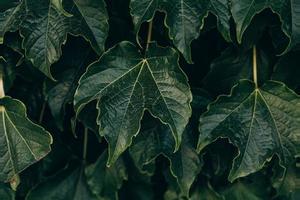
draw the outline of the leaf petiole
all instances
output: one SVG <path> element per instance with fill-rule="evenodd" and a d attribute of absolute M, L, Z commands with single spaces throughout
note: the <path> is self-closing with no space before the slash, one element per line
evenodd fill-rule
<path fill-rule="evenodd" d="M 255 84 L 255 88 L 257 89 L 258 88 L 257 73 L 257 56 L 256 47 L 254 44 L 253 49 L 253 80 Z"/>
<path fill-rule="evenodd" d="M 83 162 L 87 161 L 86 160 L 87 152 L 88 136 L 88 128 L 84 128 L 84 134 L 83 149 L 83 155 L 82 159 L 83 157 Z"/>
<path fill-rule="evenodd" d="M 148 25 L 148 29 L 147 38 L 146 47 L 145 51 L 147 51 L 150 43 L 151 42 L 152 34 L 153 20 L 151 20 Z"/>

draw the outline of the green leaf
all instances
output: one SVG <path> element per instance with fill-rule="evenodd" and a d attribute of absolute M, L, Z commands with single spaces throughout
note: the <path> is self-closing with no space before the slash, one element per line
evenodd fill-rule
<path fill-rule="evenodd" d="M 295 166 L 295 164 L 293 164 L 287 169 L 285 174 L 283 175 L 285 176 L 276 177 L 272 180 L 272 184 L 273 186 L 276 190 L 276 196 L 282 199 L 286 199 L 295 200 L 299 198 L 300 196 L 300 169 Z M 278 170 L 278 166 L 277 168 L 274 168 L 276 174 L 276 170 Z"/>
<path fill-rule="evenodd" d="M 59 62 L 53 65 L 53 69 L 55 77 L 58 81 L 53 81 L 47 78 L 44 83 L 44 95 L 53 116 L 59 129 L 63 130 L 65 110 L 66 105 L 72 103 L 75 91 L 78 85 L 79 78 L 84 73 L 85 67 L 91 63 L 90 59 L 95 57 L 92 56 L 92 51 L 88 44 L 84 43 L 77 43 L 73 42 L 75 43 L 67 44 L 64 49 L 65 54 L 61 58 Z M 85 49 L 84 53 L 81 49 Z"/>
<path fill-rule="evenodd" d="M 199 153 L 206 146 L 215 140 L 220 137 L 227 137 L 234 145 L 238 147 L 238 154 L 233 163 L 233 166 L 229 175 L 229 180 L 232 181 L 240 177 L 246 176 L 261 169 L 268 160 L 269 162 L 275 153 L 280 159 L 280 164 L 285 167 L 293 160 L 294 156 L 300 153 L 299 143 L 300 123 L 300 97 L 295 93 L 280 82 L 270 81 L 257 90 L 252 82 L 245 80 L 242 81 L 232 89 L 231 95 L 227 96 L 221 96 L 213 103 L 208 106 L 208 111 L 200 117 L 198 149 Z"/>
<path fill-rule="evenodd" d="M 15 200 L 15 194 L 13 190 L 6 184 L 2 183 L 0 183 L 0 199 L 7 200 Z"/>
<path fill-rule="evenodd" d="M 17 30 L 19 30 L 18 29 L 23 17 L 25 16 L 25 5 L 22 3 L 19 4 L 14 6 L 13 7 L 8 9 L 3 12 L 0 12 L 0 44 L 3 44 L 5 32 L 13 32 Z"/>
<path fill-rule="evenodd" d="M 191 42 L 199 36 L 200 30 L 203 26 L 204 19 L 208 14 L 210 12 L 217 16 L 218 22 L 218 28 L 226 40 L 230 42 L 230 23 L 229 25 L 230 14 L 227 0 L 206 0 L 202 1 L 198 0 L 167 0 L 163 1 L 155 0 L 131 0 L 130 5 L 130 11 L 133 18 L 133 22 L 135 26 L 135 31 L 137 35 L 140 27 L 143 22 L 152 20 L 156 10 L 162 10 L 166 12 L 166 17 L 165 24 L 169 29 L 169 37 L 173 40 L 174 44 L 177 48 L 183 55 L 188 62 L 192 64 L 191 51 Z"/>
<path fill-rule="evenodd" d="M 274 72 L 272 76 L 272 79 L 284 82 L 289 87 L 292 89 L 296 89 L 296 88 L 300 87 L 300 78 L 299 80 L 300 73 L 300 69 L 298 65 L 299 61 L 300 51 L 291 51 L 280 58 L 274 67 Z"/>
<path fill-rule="evenodd" d="M 243 199 L 244 200 L 261 200 L 268 199 L 269 196 L 266 196 L 265 193 L 267 189 L 267 185 L 262 185 L 261 182 L 262 184 L 261 180 L 258 179 L 257 181 L 248 183 L 247 181 L 238 181 L 231 185 L 227 188 L 222 191 L 222 193 L 226 200 L 239 200 Z"/>
<path fill-rule="evenodd" d="M 51 135 L 41 127 L 35 124 L 28 119 L 26 115 L 26 110 L 25 105 L 21 102 L 17 100 L 10 97 L 5 97 L 0 99 L 1 127 L 1 134 L 0 141 L 1 145 L 0 174 L 0 181 L 8 181 L 12 178 L 17 174 L 32 164 L 40 160 L 50 152 L 50 145 L 52 141 Z"/>
<path fill-rule="evenodd" d="M 72 19 L 72 26 L 69 31 L 73 34 L 77 35 L 81 35 L 90 42 L 92 46 L 99 56 L 102 52 L 103 54 L 106 39 L 108 34 L 108 14 L 106 9 L 106 5 L 104 0 L 74 0 L 74 5 L 72 5 L 73 14 L 75 19 Z M 76 5 L 77 9 L 73 9 Z"/>
<path fill-rule="evenodd" d="M 239 50 L 232 47 L 229 47 L 223 51 L 221 55 L 214 60 L 211 64 L 211 68 L 209 72 L 204 79 L 204 87 L 217 94 L 220 93 L 229 92 L 232 87 L 242 79 L 248 79 L 252 78 L 252 49 L 244 52 Z M 258 66 L 262 66 L 258 69 L 259 79 L 259 83 L 262 83 L 267 80 L 271 71 L 268 57 L 264 51 L 259 51 L 257 59 Z"/>
<path fill-rule="evenodd" d="M 69 7 L 71 7 L 73 17 L 66 17 L 64 13 L 57 9 L 57 5 L 53 4 L 53 1 L 49 0 L 43 1 L 29 0 L 25 0 L 27 11 L 27 18 L 22 22 L 21 33 L 24 39 L 23 41 L 23 45 L 27 59 L 31 60 L 34 66 L 35 66 L 47 76 L 53 79 L 50 69 L 50 66 L 59 59 L 62 53 L 61 47 L 66 41 L 68 32 L 75 35 L 81 35 L 90 42 L 99 55 L 104 49 L 104 44 L 108 30 L 107 18 L 107 14 L 105 9 L 105 5 L 103 1 L 82 1 L 78 0 L 75 5 L 70 4 Z"/>
<path fill-rule="evenodd" d="M 6 57 L 4 54 L 2 58 L 1 53 L 0 51 L 0 71 L 2 78 L 3 76 L 4 87 L 4 91 L 8 91 L 11 87 L 12 86 L 14 81 L 16 77 L 14 62 L 14 59 L 13 61 L 15 55 L 8 51 L 9 52 Z"/>
<path fill-rule="evenodd" d="M 144 129 L 140 132 L 129 149 L 130 154 L 136 165 L 140 171 L 145 173 L 145 168 L 151 166 L 155 160 L 159 155 L 163 155 L 170 160 L 170 171 L 172 175 L 176 178 L 176 181 L 180 188 L 182 195 L 188 197 L 189 195 L 189 191 L 191 186 L 199 172 L 202 166 L 202 163 L 198 156 L 196 151 L 191 145 L 188 140 L 188 135 L 187 131 L 191 131 L 188 127 L 185 133 L 183 142 L 179 150 L 175 154 L 173 151 L 175 143 L 170 130 L 166 125 L 160 125 L 157 120 L 147 119 L 143 125 Z"/>
<path fill-rule="evenodd" d="M 192 194 L 190 200 L 224 200 L 224 197 L 217 193 L 208 182 L 206 185 L 202 185 L 198 186 L 194 192 Z"/>
<path fill-rule="evenodd" d="M 190 105 L 192 98 L 191 92 L 185 75 L 178 65 L 178 56 L 175 50 L 168 48 L 163 48 L 159 47 L 155 44 L 151 44 L 149 49 L 145 56 L 142 56 L 134 45 L 128 42 L 122 42 L 105 53 L 99 61 L 89 66 L 86 72 L 81 78 L 79 82 L 79 86 L 75 94 L 74 102 L 77 115 L 87 103 L 97 99 L 97 108 L 99 111 L 97 121 L 100 127 L 99 134 L 105 137 L 109 144 L 109 152 L 108 165 L 114 163 L 122 152 L 124 152 L 131 143 L 132 137 L 138 134 L 140 128 L 140 124 L 143 114 L 146 109 L 154 116 L 160 119 L 162 123 L 167 124 L 172 131 L 175 141 L 175 150 L 178 149 L 181 142 L 181 136 L 186 126 L 191 115 L 191 109 Z"/>
<path fill-rule="evenodd" d="M 98 159 L 95 164 L 88 166 L 85 171 L 86 172 L 87 182 L 93 193 L 98 197 L 106 198 L 111 200 L 115 199 L 117 200 L 118 198 L 118 191 L 121 187 L 123 183 L 124 180 L 127 180 L 127 173 L 125 165 L 121 157 L 112 166 L 108 167 L 106 166 L 106 162 L 108 155 L 107 151 L 104 151 Z"/>
<path fill-rule="evenodd" d="M 266 8 L 270 8 L 274 12 L 279 15 L 282 25 L 281 27 L 283 31 L 289 38 L 290 41 L 286 49 L 287 50 L 293 47 L 300 42 L 300 14 L 299 16 L 300 3 L 299 1 L 291 0 L 283 0 L 279 1 L 273 0 L 268 1 L 266 0 L 232 0 L 231 9 L 232 15 L 236 24 L 237 39 L 239 43 L 241 43 L 243 35 L 245 31 L 251 22 L 254 16 L 259 13 Z"/>
<path fill-rule="evenodd" d="M 30 191 L 27 196 L 25 200 L 41 200 L 39 199 L 48 200 L 86 200 L 99 200 L 96 196 L 92 194 L 87 184 L 86 179 L 84 172 L 84 166 L 81 166 L 74 169 L 73 167 L 69 167 L 56 174 L 56 175 L 39 184 Z"/>

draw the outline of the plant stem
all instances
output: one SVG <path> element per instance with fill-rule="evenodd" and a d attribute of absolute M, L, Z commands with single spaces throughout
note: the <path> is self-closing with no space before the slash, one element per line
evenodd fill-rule
<path fill-rule="evenodd" d="M 3 74 L 4 68 L 3 70 L 4 67 L 2 63 L 0 63 L 0 98 L 1 98 L 5 97 L 4 84 L 3 78 Z"/>
<path fill-rule="evenodd" d="M 150 43 L 151 41 L 152 33 L 153 21 L 152 19 L 149 23 L 148 28 L 147 41 L 146 45 L 146 49 L 145 49 L 147 52 Z"/>
<path fill-rule="evenodd" d="M 255 88 L 257 89 L 258 88 L 257 73 L 257 56 L 256 47 L 254 44 L 253 49 L 253 80 L 255 84 Z"/>
<path fill-rule="evenodd" d="M 84 134 L 83 149 L 83 160 L 85 163 L 86 159 L 87 153 L 88 137 L 88 128 L 84 128 Z"/>
<path fill-rule="evenodd" d="M 42 106 L 39 118 L 39 124 L 41 124 L 42 123 L 45 110 L 46 106 L 46 101 L 44 101 Z"/>

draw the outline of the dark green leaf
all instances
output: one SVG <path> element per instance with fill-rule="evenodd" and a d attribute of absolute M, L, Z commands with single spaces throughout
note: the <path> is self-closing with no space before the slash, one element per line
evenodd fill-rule
<path fill-rule="evenodd" d="M 15 192 L 6 184 L 1 183 L 0 186 L 0 199 L 5 200 L 15 200 Z"/>
<path fill-rule="evenodd" d="M 215 140 L 220 137 L 227 137 L 239 150 L 237 157 L 234 160 L 232 168 L 228 179 L 232 181 L 239 177 L 246 176 L 261 169 L 267 161 L 270 161 L 274 154 L 279 156 L 281 165 L 287 167 L 294 157 L 300 153 L 299 137 L 300 129 L 300 97 L 295 93 L 280 82 L 270 81 L 257 90 L 252 82 L 244 80 L 234 87 L 230 96 L 221 96 L 213 103 L 209 105 L 207 112 L 200 117 L 198 151 L 200 151 L 206 146 Z"/>
<path fill-rule="evenodd" d="M 84 166 L 73 169 L 72 167 L 69 167 L 60 172 L 56 175 L 52 177 L 41 183 L 32 189 L 28 194 L 26 198 L 28 200 L 41 200 L 39 199 L 48 200 L 54 200 L 52 199 L 59 200 L 99 200 L 96 196 L 92 194 L 86 182 L 86 178 L 84 172 Z"/>
<path fill-rule="evenodd" d="M 106 166 L 106 162 L 108 155 L 107 151 L 106 151 L 101 154 L 101 155 L 95 164 L 88 166 L 86 169 L 87 182 L 93 193 L 97 196 L 103 198 L 107 199 L 106 198 L 111 200 L 118 199 L 118 191 L 121 187 L 123 183 L 124 180 L 127 180 L 127 173 L 126 168 L 122 159 L 123 158 L 119 158 L 112 166 L 108 167 Z"/>
<path fill-rule="evenodd" d="M 129 149 L 132 158 L 137 166 L 141 172 L 145 172 L 145 167 L 150 167 L 147 165 L 151 165 L 159 155 L 163 155 L 170 160 L 170 170 L 171 174 L 175 177 L 178 184 L 184 196 L 189 197 L 189 190 L 191 186 L 199 172 L 202 166 L 202 164 L 195 150 L 189 143 L 187 138 L 188 136 L 186 132 L 184 135 L 184 139 L 182 144 L 179 150 L 175 154 L 173 151 L 175 143 L 170 130 L 166 125 L 161 125 L 155 120 L 147 119 L 147 124 L 144 124 L 144 128 L 134 141 L 132 145 Z M 186 130 L 190 132 L 190 129 Z"/>
<path fill-rule="evenodd" d="M 300 8 L 300 2 L 293 0 L 283 0 L 279 1 L 273 0 L 268 1 L 266 0 L 232 0 L 231 7 L 232 15 L 235 21 L 236 25 L 237 38 L 239 43 L 242 41 L 243 34 L 251 22 L 254 16 L 259 13 L 263 10 L 270 7 L 272 11 L 279 15 L 282 25 L 282 29 L 284 33 L 288 36 L 290 41 L 286 49 L 288 50 L 295 45 L 300 42 L 300 16 L 299 12 Z"/>
<path fill-rule="evenodd" d="M 267 190 L 266 185 L 261 185 L 261 180 L 256 181 L 258 182 L 248 183 L 245 181 L 238 181 L 236 182 L 232 185 L 222 191 L 222 193 L 224 196 L 226 200 L 242 200 L 240 199 L 247 200 L 263 200 L 269 197 L 265 195 L 264 194 L 266 190 Z M 255 183 L 259 182 L 258 183 L 258 184 Z"/>
<path fill-rule="evenodd" d="M 252 49 L 245 52 L 242 52 L 237 49 L 229 47 L 224 51 L 222 52 L 221 56 L 215 59 L 211 64 L 211 70 L 207 75 L 204 80 L 204 86 L 210 90 L 217 94 L 221 93 L 225 93 L 229 92 L 232 87 L 242 79 L 248 79 L 252 78 Z M 259 83 L 262 83 L 267 80 L 270 74 L 271 70 L 269 64 L 269 60 L 267 55 L 263 51 L 259 51 L 257 59 L 258 66 L 262 66 L 258 69 L 259 77 Z"/>
<path fill-rule="evenodd" d="M 99 131 L 100 135 L 105 137 L 109 144 L 109 152 L 108 165 L 114 163 L 122 152 L 124 152 L 131 143 L 132 137 L 136 135 L 140 128 L 140 124 L 143 114 L 146 109 L 150 111 L 153 116 L 158 117 L 161 121 L 169 126 L 175 139 L 175 149 L 178 149 L 181 142 L 181 136 L 186 126 L 191 115 L 191 109 L 190 105 L 192 98 L 190 89 L 185 75 L 178 66 L 178 55 L 172 48 L 159 48 L 156 44 L 152 44 L 144 58 L 139 52 L 135 46 L 128 42 L 122 42 L 104 54 L 99 61 L 91 65 L 86 72 L 80 79 L 79 86 L 75 94 L 75 99 L 74 103 L 77 114 L 81 111 L 86 104 L 93 100 L 98 100 L 97 107 L 99 111 L 97 122 L 100 126 Z"/>
<path fill-rule="evenodd" d="M 0 177 L 1 181 L 8 181 L 12 178 L 17 174 L 22 171 L 30 165 L 38 161 L 49 153 L 50 149 L 50 145 L 52 141 L 51 135 L 41 127 L 37 125 L 32 122 L 27 118 L 26 113 L 25 105 L 21 102 L 17 100 L 10 97 L 5 97 L 0 100 L 1 122 L 1 138 L 0 136 L 1 144 L 1 153 L 0 166 L 1 170 Z"/>
<path fill-rule="evenodd" d="M 300 51 L 296 51 L 294 52 L 290 52 L 279 59 L 274 68 L 274 74 L 272 75 L 272 79 L 277 80 L 284 82 L 288 86 L 293 89 L 300 87 L 300 81 L 299 76 L 300 78 L 300 72 L 299 61 Z"/>
<path fill-rule="evenodd" d="M 63 50 L 67 53 L 64 54 L 59 62 L 53 65 L 54 72 L 55 78 L 58 80 L 54 82 L 54 81 L 47 79 L 45 80 L 44 89 L 44 95 L 53 116 L 56 121 L 57 125 L 60 130 L 64 130 L 63 129 L 65 110 L 66 105 L 73 102 L 73 99 L 76 88 L 77 88 L 79 79 L 82 74 L 87 66 L 91 63 L 90 59 L 93 58 L 91 49 L 89 48 L 88 44 L 82 44 L 78 42 L 77 45 L 71 44 L 65 46 L 67 47 Z M 81 49 L 85 49 L 84 53 Z"/>
<path fill-rule="evenodd" d="M 300 169 L 295 166 L 296 165 L 291 165 L 286 171 L 286 173 L 282 176 L 275 178 L 272 183 L 273 187 L 277 190 L 277 192 L 276 196 L 282 199 L 286 199 L 295 200 L 299 198 L 300 196 Z M 279 167 L 273 169 L 275 170 L 275 171 L 280 169 L 277 168 Z"/>
<path fill-rule="evenodd" d="M 104 1 L 96 1 L 92 0 L 86 1 L 77 0 L 75 5 L 68 5 L 73 8 L 72 10 L 73 17 L 67 17 L 64 13 L 57 9 L 57 5 L 53 3 L 53 0 L 25 0 L 22 2 L 26 2 L 27 16 L 25 20 L 22 22 L 21 33 L 24 38 L 23 45 L 27 59 L 31 60 L 33 64 L 47 76 L 53 79 L 50 69 L 50 66 L 59 59 L 62 53 L 61 51 L 61 47 L 66 41 L 67 37 L 67 33 L 78 35 L 81 35 L 89 41 L 97 52 L 99 55 L 103 50 L 106 37 L 108 31 L 107 16 Z M 98 20 L 95 20 L 91 17 L 94 17 Z"/>
<path fill-rule="evenodd" d="M 227 0 L 206 0 L 202 1 L 198 0 L 166 0 L 162 1 L 156 0 L 131 0 L 130 5 L 130 10 L 133 17 L 133 21 L 135 28 L 137 34 L 143 22 L 152 20 L 156 10 L 162 10 L 166 12 L 166 17 L 165 24 L 169 29 L 169 36 L 173 41 L 178 50 L 182 53 L 186 60 L 190 63 L 192 62 L 191 53 L 191 42 L 199 36 L 200 30 L 203 26 L 204 19 L 208 14 L 210 12 L 217 16 L 218 20 L 218 28 L 226 40 L 230 41 L 230 26 L 229 24 L 230 14 Z"/>
<path fill-rule="evenodd" d="M 22 21 L 24 16 L 25 16 L 25 7 L 24 3 L 20 3 L 16 5 L 15 5 L 7 10 L 6 10 L 3 12 L 2 13 L 0 9 L 0 44 L 3 44 L 5 32 L 13 32 L 19 29 L 19 26 Z"/>

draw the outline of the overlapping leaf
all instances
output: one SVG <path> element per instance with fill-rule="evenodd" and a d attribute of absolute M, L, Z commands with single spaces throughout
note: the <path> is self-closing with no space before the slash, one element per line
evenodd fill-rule
<path fill-rule="evenodd" d="M 4 39 L 4 35 L 5 33 L 10 31 L 12 32 L 18 30 L 21 22 L 25 16 L 26 15 L 25 6 L 22 2 L 21 4 L 16 4 L 18 5 L 13 4 L 13 7 L 9 9 L 4 11 L 5 12 L 0 12 L 0 44 L 3 44 Z"/>
<path fill-rule="evenodd" d="M 56 0 L 49 0 L 45 1 L 39 0 L 23 0 L 19 5 L 6 11 L 0 15 L 0 24 L 2 27 L 0 37 L 1 38 L 0 42 L 3 42 L 3 35 L 8 31 L 21 30 L 21 33 L 24 38 L 23 45 L 27 59 L 31 60 L 34 65 L 46 75 L 51 78 L 53 78 L 50 70 L 50 66 L 59 59 L 62 53 L 61 51 L 61 47 L 66 41 L 68 32 L 69 33 L 77 35 L 81 35 L 89 41 L 97 53 L 100 54 L 104 49 L 104 45 L 108 30 L 107 14 L 104 1 L 100 1 L 90 0 L 86 1 L 78 0 L 74 1 L 74 4 L 68 2 L 67 6 L 72 14 L 72 16 L 67 16 L 61 4 L 63 2 Z"/>
<path fill-rule="evenodd" d="M 230 41 L 230 34 L 229 30 L 230 26 L 229 24 L 230 14 L 227 0 L 206 0 L 202 1 L 198 0 L 151 0 L 131 0 L 130 6 L 131 14 L 132 15 L 136 33 L 138 32 L 142 23 L 146 21 L 150 21 L 153 17 L 156 10 L 162 10 L 166 12 L 166 18 L 165 23 L 167 27 L 168 25 L 170 38 L 173 40 L 174 44 L 177 48 L 183 55 L 188 62 L 192 62 L 190 48 L 191 42 L 199 36 L 200 29 L 203 25 L 204 18 L 208 15 L 208 12 L 210 12 L 217 16 L 218 20 L 218 28 L 226 40 Z"/>
<path fill-rule="evenodd" d="M 69 43 L 65 46 L 64 50 L 66 53 L 61 58 L 59 62 L 53 65 L 53 69 L 55 77 L 57 81 L 46 79 L 44 85 L 44 95 L 53 116 L 56 121 L 57 125 L 60 130 L 64 130 L 63 129 L 65 110 L 66 105 L 73 102 L 74 93 L 78 85 L 78 81 L 80 77 L 83 73 L 87 65 L 91 63 L 94 58 L 92 51 L 88 44 L 79 42 L 75 39 L 74 43 Z M 81 49 L 85 49 L 84 53 Z"/>
<path fill-rule="evenodd" d="M 96 163 L 87 167 L 85 171 L 86 173 L 87 178 L 87 182 L 93 193 L 98 197 L 111 200 L 118 199 L 118 191 L 121 187 L 123 183 L 124 180 L 127 180 L 127 173 L 126 169 L 125 164 L 122 159 L 123 158 L 118 159 L 114 165 L 110 167 L 107 167 L 106 164 L 108 154 L 107 150 L 101 154 Z"/>
<path fill-rule="evenodd" d="M 286 171 L 286 173 L 282 175 L 283 174 L 277 171 L 281 169 L 280 168 L 279 166 L 273 168 L 274 173 L 275 171 L 275 176 L 272 180 L 272 184 L 273 186 L 276 190 L 276 196 L 283 199 L 288 199 L 295 200 L 299 198 L 300 196 L 300 170 L 298 166 L 297 168 L 295 163 L 292 164 Z M 279 177 L 276 173 L 280 173 Z"/>
<path fill-rule="evenodd" d="M 288 50 L 293 47 L 300 42 L 300 2 L 293 0 L 283 0 L 279 1 L 273 0 L 268 1 L 266 0 L 260 1 L 262 0 L 232 0 L 231 5 L 231 9 L 232 15 L 235 21 L 236 25 L 237 38 L 240 43 L 244 32 L 246 30 L 254 16 L 258 13 L 267 8 L 271 8 L 273 12 L 277 13 L 279 15 L 282 25 L 282 29 L 284 33 L 288 36 L 290 41 L 287 47 L 287 51 Z"/>
<path fill-rule="evenodd" d="M 211 101 L 209 95 L 204 90 L 194 89 L 193 92 L 194 96 L 193 97 L 192 107 L 194 111 L 189 124 L 186 129 L 183 135 L 183 142 L 178 152 L 173 153 L 174 146 L 175 144 L 170 131 L 166 125 L 159 124 L 158 120 L 155 120 L 147 115 L 143 120 L 142 127 L 140 134 L 138 135 L 129 149 L 129 152 L 135 164 L 141 173 L 151 175 L 153 175 L 155 171 L 155 161 L 158 156 L 162 155 L 168 159 L 170 163 L 167 175 L 168 180 L 173 187 L 169 188 L 165 195 L 171 198 L 171 196 L 181 196 L 185 198 L 190 196 L 189 193 L 191 186 L 195 180 L 204 162 L 198 157 L 194 148 L 195 142 L 193 138 L 196 132 L 197 126 L 194 126 L 198 120 L 200 115 L 205 109 L 209 102 Z"/>
<path fill-rule="evenodd" d="M 199 152 L 210 143 L 220 137 L 228 137 L 233 144 L 238 147 L 239 153 L 235 159 L 228 179 L 232 181 L 239 177 L 242 177 L 259 170 L 276 154 L 280 159 L 281 165 L 287 167 L 296 155 L 300 153 L 299 143 L 300 123 L 300 97 L 281 83 L 271 81 L 256 90 L 252 82 L 244 80 L 234 87 L 230 96 L 222 96 L 214 103 L 210 104 L 207 112 L 200 117 L 200 122 L 199 129 L 200 133 L 198 147 Z"/>
<path fill-rule="evenodd" d="M 173 153 L 174 145 L 174 139 L 172 138 L 172 134 L 170 130 L 167 126 L 160 125 L 157 121 L 149 119 L 145 125 L 143 130 L 137 137 L 134 141 L 133 145 L 129 148 L 131 156 L 135 163 L 138 168 L 143 172 L 147 171 L 151 173 L 151 167 L 154 163 L 156 158 L 160 155 L 163 155 L 169 159 L 170 163 L 170 170 L 171 174 L 175 177 L 177 183 L 181 191 L 178 191 L 188 198 L 190 188 L 195 179 L 199 172 L 202 166 L 202 163 L 197 154 L 195 150 L 189 142 L 187 132 L 185 132 L 183 142 L 179 150 L 175 153 Z M 186 130 L 190 132 L 190 129 Z"/>
<path fill-rule="evenodd" d="M 41 183 L 31 190 L 27 195 L 26 199 L 31 200 L 40 200 L 38 199 L 50 200 L 54 199 L 59 200 L 81 200 L 85 199 L 90 200 L 99 200 L 96 196 L 92 194 L 87 184 L 86 179 L 84 172 L 84 166 L 81 166 L 74 169 L 73 167 L 69 167 L 60 172 L 54 176 Z"/>
<path fill-rule="evenodd" d="M 28 119 L 26 115 L 25 105 L 21 102 L 17 100 L 10 97 L 5 97 L 0 100 L 1 123 L 0 148 L 0 181 L 8 181 L 17 174 L 26 168 L 30 165 L 38 161 L 42 158 L 47 155 L 50 150 L 50 145 L 52 141 L 50 134 L 41 127 L 35 124 Z"/>
<path fill-rule="evenodd" d="M 267 185 L 263 185 L 264 182 L 261 181 L 261 179 L 257 179 L 257 181 L 250 183 L 246 181 L 239 181 L 235 183 L 229 187 L 223 190 L 222 193 L 225 198 L 225 199 L 232 200 L 237 200 L 241 199 L 248 200 L 263 200 L 268 198 L 267 192 L 268 190 Z"/>
<path fill-rule="evenodd" d="M 75 94 L 75 108 L 78 114 L 88 102 L 98 99 L 97 108 L 99 111 L 97 121 L 100 127 L 98 132 L 106 138 L 109 144 L 109 152 L 108 165 L 112 164 L 119 156 L 131 143 L 132 137 L 136 135 L 140 128 L 140 122 L 145 109 L 149 110 L 153 116 L 158 117 L 161 121 L 169 126 L 175 139 L 175 149 L 178 149 L 181 141 L 181 136 L 186 126 L 191 115 L 191 109 L 190 105 L 192 98 L 190 89 L 185 75 L 178 66 L 178 55 L 172 48 L 159 48 L 156 44 L 152 44 L 144 57 L 142 56 L 134 45 L 128 42 L 122 42 L 105 53 L 99 61 L 91 65 L 86 72 L 80 79 L 79 86 Z"/>
<path fill-rule="evenodd" d="M 2 183 L 0 185 L 0 198 L 2 199 L 9 200 L 13 200 L 15 199 L 15 195 L 14 191 L 7 185 Z"/>
<path fill-rule="evenodd" d="M 108 30 L 107 23 L 107 15 L 105 9 L 105 5 L 103 1 L 81 1 L 79 0 L 75 1 L 75 5 L 71 5 L 73 17 L 67 17 L 61 12 L 57 8 L 53 2 L 49 0 L 45 1 L 25 0 L 27 9 L 28 15 L 22 24 L 21 32 L 24 37 L 23 45 L 26 51 L 26 57 L 32 61 L 35 66 L 48 76 L 52 78 L 50 70 L 50 66 L 59 59 L 62 53 L 61 50 L 61 45 L 66 42 L 67 33 L 71 33 L 77 35 L 82 35 L 90 41 L 95 50 L 99 53 L 104 49 L 104 44 Z"/>
<path fill-rule="evenodd" d="M 220 93 L 229 92 L 230 90 L 239 80 L 252 78 L 252 49 L 244 52 L 239 50 L 232 47 L 230 47 L 222 52 L 222 54 L 211 63 L 211 69 L 210 71 L 203 80 L 205 88 L 207 88 L 215 93 Z M 257 62 L 260 67 L 258 73 L 260 74 L 259 78 L 259 82 L 262 83 L 269 78 L 270 70 L 268 57 L 264 51 L 260 51 L 257 57 Z"/>
<path fill-rule="evenodd" d="M 300 87 L 300 79 L 298 78 L 300 75 L 299 61 L 300 51 L 293 51 L 286 54 L 278 60 L 278 61 L 274 67 L 274 72 L 272 76 L 272 79 L 284 82 L 284 83 L 292 89 L 296 89 Z"/>

